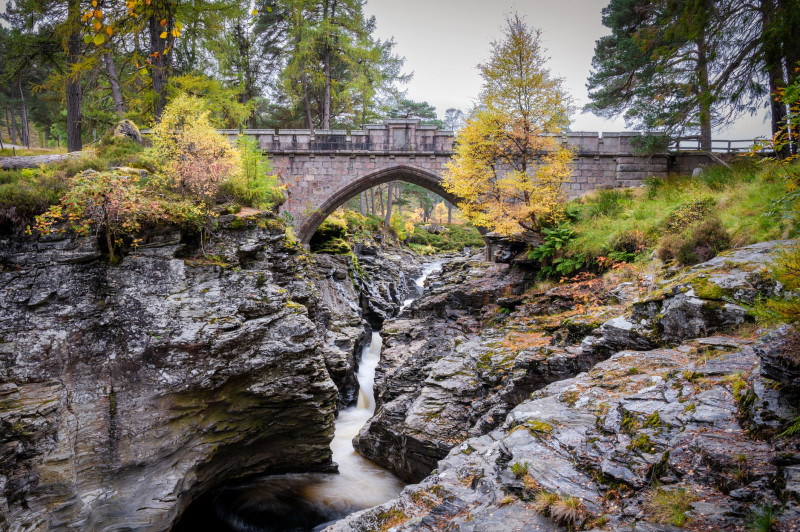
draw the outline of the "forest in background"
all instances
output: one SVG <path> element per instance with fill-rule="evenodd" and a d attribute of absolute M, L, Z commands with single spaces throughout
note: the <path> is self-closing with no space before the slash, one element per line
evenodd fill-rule
<path fill-rule="evenodd" d="M 403 86 L 412 77 L 395 51 L 395 41 L 374 38 L 375 19 L 364 15 L 361 0 L 259 0 L 254 2 L 237 0 L 130 0 L 71 0 L 67 1 L 11 0 L 2 16 L 8 27 L 0 27 L 0 54 L 5 60 L 0 68 L 0 110 L 4 139 L 20 145 L 53 147 L 68 144 L 70 152 L 97 138 L 123 116 L 144 127 L 157 123 L 167 102 L 181 92 L 203 98 L 211 112 L 212 123 L 218 127 L 285 128 L 356 128 L 386 117 L 415 118 L 447 128 L 456 128 L 464 113 L 455 109 L 447 110 L 441 120 L 431 105 L 406 99 Z"/>

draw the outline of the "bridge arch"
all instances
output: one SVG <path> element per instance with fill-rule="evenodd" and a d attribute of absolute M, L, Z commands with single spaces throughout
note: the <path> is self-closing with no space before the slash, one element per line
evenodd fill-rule
<path fill-rule="evenodd" d="M 442 197 L 454 205 L 461 200 L 444 189 L 441 177 L 435 173 L 418 167 L 403 164 L 399 164 L 369 173 L 349 182 L 333 194 L 304 218 L 296 228 L 297 237 L 304 245 L 308 244 L 311 238 L 323 221 L 339 207 L 351 198 L 375 186 L 394 181 L 403 181 L 418 185 Z"/>

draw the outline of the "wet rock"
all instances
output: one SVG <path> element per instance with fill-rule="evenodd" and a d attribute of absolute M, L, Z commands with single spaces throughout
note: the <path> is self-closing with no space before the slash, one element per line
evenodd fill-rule
<path fill-rule="evenodd" d="M 621 352 L 598 364 L 589 372 L 546 386 L 511 411 L 502 426 L 482 436 L 466 439 L 439 462 L 435 471 L 417 485 L 408 487 L 396 500 L 345 519 L 329 530 L 369 530 L 394 515 L 399 530 L 416 530 L 445 499 L 460 509 L 457 513 L 438 516 L 439 529 L 469 524 L 475 530 L 489 530 L 501 509 L 513 519 L 524 516 L 530 524 L 546 530 L 558 528 L 536 512 L 530 501 L 541 491 L 555 493 L 562 499 L 574 497 L 580 500 L 580 523 L 588 525 L 603 514 L 609 522 L 604 529 L 673 530 L 670 526 L 656 522 L 649 501 L 655 491 L 653 483 L 661 479 L 672 490 L 683 488 L 693 497 L 687 515 L 696 529 L 733 530 L 742 521 L 738 518 L 766 502 L 777 501 L 794 486 L 794 464 L 781 471 L 773 464 L 782 452 L 780 443 L 753 439 L 741 414 L 741 391 L 728 376 L 734 375 L 756 388 L 758 359 L 748 346 L 706 361 L 695 345 L 685 345 L 678 348 Z M 701 382 L 695 377 L 712 361 L 717 369 Z M 794 501 L 785 510 L 789 516 L 798 510 Z M 788 482 L 785 490 L 777 480 L 782 473 Z M 758 397 L 752 403 L 756 409 L 764 408 Z M 738 372 L 747 364 L 744 376 Z"/>
<path fill-rule="evenodd" d="M 93 239 L 4 240 L 0 245 L 0 521 L 21 529 L 167 529 L 193 498 L 215 485 L 237 477 L 262 472 L 332 468 L 329 445 L 338 393 L 328 371 L 319 332 L 309 315 L 316 301 L 304 262 L 296 260 L 297 249 L 286 245 L 282 233 L 255 219 L 240 230 L 219 232 L 206 246 L 206 253 L 219 257 L 212 262 L 192 252 L 192 242 L 176 234 L 157 234 L 114 266 L 102 261 Z"/>
<path fill-rule="evenodd" d="M 399 318 L 386 324 L 389 338 L 382 356 L 380 383 L 383 406 L 355 441 L 362 453 L 420 484 L 408 487 L 396 500 L 338 522 L 331 530 L 369 530 L 392 526 L 394 530 L 493 529 L 498 514 L 523 528 L 556 530 L 558 526 L 538 512 L 534 499 L 541 491 L 554 493 L 562 500 L 580 501 L 578 525 L 588 528 L 602 516 L 611 530 L 676 530 L 658 521 L 652 502 L 657 484 L 690 494 L 687 516 L 698 530 L 737 530 L 743 516 L 765 504 L 777 504 L 793 492 L 797 444 L 773 439 L 797 415 L 778 390 L 759 375 L 766 345 L 780 346 L 779 334 L 757 342 L 723 334 L 748 320 L 743 305 L 778 289 L 764 275 L 763 265 L 779 242 L 739 249 L 689 270 L 674 270 L 664 282 L 654 277 L 620 288 L 588 283 L 520 295 L 527 286 L 522 275 L 498 294 L 481 304 L 502 271 L 457 261 L 430 285 L 430 292 Z M 785 507 L 779 522 L 788 523 L 799 512 L 796 500 Z M 482 278 L 465 272 L 481 271 Z M 428 477 L 419 477 L 435 466 Z"/>
<path fill-rule="evenodd" d="M 791 326 L 786 325 L 761 338 L 755 346 L 755 350 L 761 360 L 761 375 L 783 384 L 786 392 L 800 397 L 800 332 Z"/>

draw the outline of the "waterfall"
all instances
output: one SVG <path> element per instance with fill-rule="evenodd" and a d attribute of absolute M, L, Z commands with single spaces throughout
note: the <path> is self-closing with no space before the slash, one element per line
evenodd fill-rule
<path fill-rule="evenodd" d="M 375 412 L 374 382 L 376 369 L 380 360 L 382 338 L 378 332 L 373 332 L 370 342 L 362 350 L 357 377 L 360 389 L 357 404 L 341 411 L 335 423 L 335 431 L 331 446 L 333 460 L 339 465 L 339 474 L 307 473 L 265 476 L 239 486 L 219 489 L 213 500 L 213 517 L 201 517 L 200 522 L 219 531 L 253 532 L 318 531 L 353 512 L 379 505 L 397 496 L 404 486 L 403 482 L 388 471 L 359 455 L 353 447 L 352 440 Z M 419 289 L 414 296 L 419 295 L 427 277 L 442 266 L 441 260 L 423 265 L 421 276 L 414 280 Z M 401 312 L 416 298 L 404 300 Z M 184 529 L 189 530 L 194 523 L 186 522 Z"/>

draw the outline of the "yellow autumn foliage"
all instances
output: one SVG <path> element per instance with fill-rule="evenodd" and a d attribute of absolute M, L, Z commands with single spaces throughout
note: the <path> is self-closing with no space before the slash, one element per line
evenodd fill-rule
<path fill-rule="evenodd" d="M 160 176 L 165 181 L 165 185 L 175 189 L 183 195 L 192 194 L 209 203 L 217 192 L 222 181 L 235 176 L 240 170 L 240 153 L 227 139 L 215 131 L 208 118 L 209 113 L 200 99 L 182 94 L 172 100 L 163 113 L 161 122 L 153 128 L 152 144 Z"/>
<path fill-rule="evenodd" d="M 568 124 L 572 101 L 563 88 L 563 80 L 552 76 L 546 64 L 539 32 L 532 30 L 519 16 L 508 18 L 503 40 L 493 43 L 491 57 L 488 62 L 479 66 L 483 82 L 478 104 L 460 133 L 452 162 L 448 164 L 443 181 L 444 187 L 463 200 L 457 204 L 461 211 L 473 224 L 507 235 L 540 229 L 543 223 L 551 223 L 559 217 L 566 198 L 562 188 L 570 176 L 570 163 L 575 154 L 562 144 L 557 136 Z"/>

